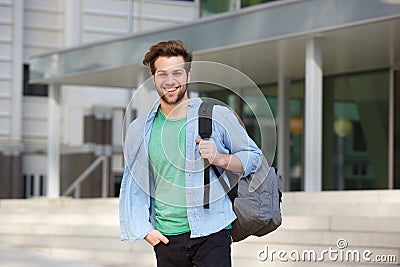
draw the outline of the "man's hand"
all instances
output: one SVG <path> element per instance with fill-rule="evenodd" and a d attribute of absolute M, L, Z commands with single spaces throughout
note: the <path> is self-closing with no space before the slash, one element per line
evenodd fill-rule
<path fill-rule="evenodd" d="M 219 153 L 214 142 L 211 140 L 204 140 L 196 137 L 195 141 L 199 146 L 199 150 L 201 157 L 208 160 L 210 164 L 218 166 L 231 171 L 238 172 L 243 172 L 243 166 L 240 160 L 236 155 Z"/>
<path fill-rule="evenodd" d="M 199 150 L 201 157 L 208 160 L 210 164 L 217 165 L 219 164 L 217 164 L 219 157 L 220 153 L 218 152 L 216 147 L 213 141 L 209 140 L 203 140 L 199 138 L 196 138 L 196 143 L 199 144 Z"/>
<path fill-rule="evenodd" d="M 156 245 L 161 242 L 165 243 L 163 244 L 168 244 L 169 242 L 169 240 L 162 234 L 157 230 L 154 229 L 147 234 L 144 239 L 152 246 L 154 247 Z"/>

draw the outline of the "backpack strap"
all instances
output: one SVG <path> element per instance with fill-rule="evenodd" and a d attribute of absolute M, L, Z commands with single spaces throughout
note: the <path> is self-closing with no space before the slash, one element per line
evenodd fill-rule
<path fill-rule="evenodd" d="M 223 188 L 230 198 L 232 202 L 237 192 L 231 189 L 229 185 L 225 181 L 222 176 L 220 172 L 215 165 L 210 164 L 207 159 L 204 159 L 204 167 L 205 165 L 204 174 L 204 208 L 209 210 L 209 203 L 210 181 L 210 166 L 211 166 Z M 212 133 L 212 116 L 214 103 L 202 102 L 199 109 L 199 120 L 198 122 L 199 134 L 201 138 L 206 140 L 210 138 Z M 237 191 L 237 185 L 236 188 Z"/>
<path fill-rule="evenodd" d="M 199 109 L 199 118 L 198 122 L 199 134 L 202 139 L 207 140 L 211 137 L 212 131 L 212 120 L 213 104 L 206 102 L 202 102 Z M 210 164 L 208 160 L 204 158 L 204 198 L 203 203 L 205 209 L 209 209 L 210 182 Z"/>

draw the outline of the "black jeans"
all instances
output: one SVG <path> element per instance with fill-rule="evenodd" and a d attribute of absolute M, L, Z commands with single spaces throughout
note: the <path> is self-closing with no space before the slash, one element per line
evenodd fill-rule
<path fill-rule="evenodd" d="M 190 233 L 188 233 L 172 236 L 167 236 L 170 242 L 166 245 L 161 242 L 154 246 L 154 250 L 156 255 L 158 267 L 231 267 L 231 246 L 232 241 L 229 230 L 225 229 L 208 236 L 195 238 L 190 238 Z"/>

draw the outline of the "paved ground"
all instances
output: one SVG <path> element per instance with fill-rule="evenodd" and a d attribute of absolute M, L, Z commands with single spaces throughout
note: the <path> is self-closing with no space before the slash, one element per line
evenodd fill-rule
<path fill-rule="evenodd" d="M 56 266 L 59 267 L 68 267 L 72 266 L 83 267 L 105 267 L 96 263 L 82 260 L 70 259 L 63 256 L 59 256 L 46 252 L 42 252 L 25 249 L 21 248 L 13 247 L 4 243 L 0 243 L 0 267 L 52 267 Z"/>

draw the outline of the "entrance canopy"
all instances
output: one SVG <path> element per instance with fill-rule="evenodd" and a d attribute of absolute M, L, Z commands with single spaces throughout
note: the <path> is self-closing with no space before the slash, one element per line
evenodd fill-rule
<path fill-rule="evenodd" d="M 321 0 L 299 1 L 295 0 L 269 3 L 196 21 L 176 27 L 160 29 L 156 31 L 135 34 L 122 38 L 94 43 L 35 56 L 31 62 L 30 83 L 61 84 L 120 87 L 136 87 L 138 82 L 138 70 L 143 67 L 141 63 L 143 56 L 151 45 L 163 40 L 180 39 L 194 52 L 194 60 L 199 61 L 207 60 L 226 64 L 242 71 L 257 83 L 271 83 L 277 81 L 278 70 L 283 71 L 283 76 L 293 79 L 303 79 L 305 75 L 305 52 L 307 39 L 320 38 L 323 62 L 322 68 L 325 75 L 374 69 L 400 65 L 400 1 L 394 0 Z"/>

